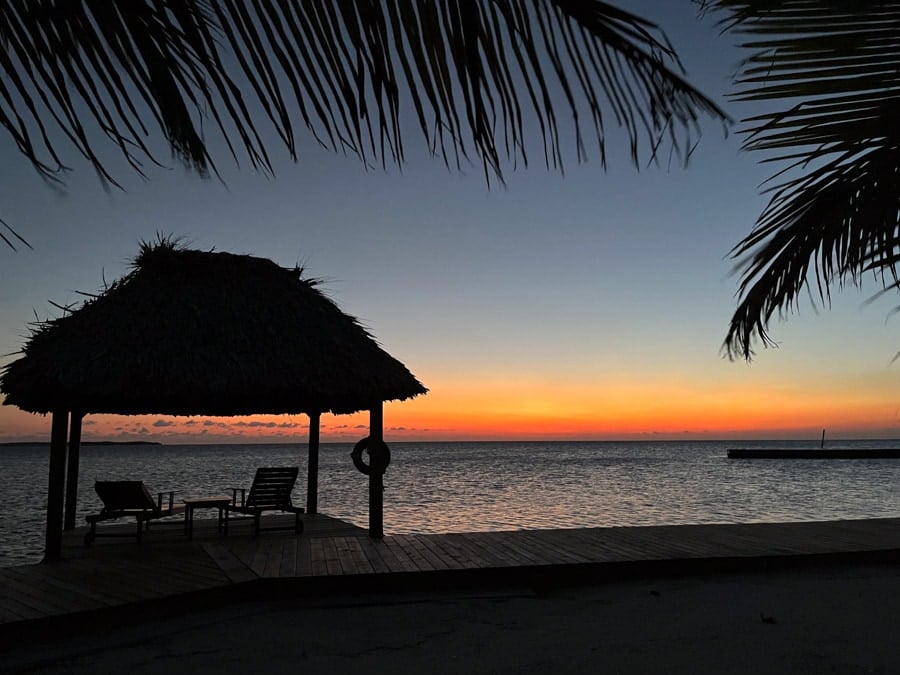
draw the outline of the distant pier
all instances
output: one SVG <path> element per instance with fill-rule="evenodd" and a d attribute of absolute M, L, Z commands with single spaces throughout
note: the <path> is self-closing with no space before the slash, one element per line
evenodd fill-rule
<path fill-rule="evenodd" d="M 742 459 L 900 459 L 900 448 L 780 448 L 740 448 L 740 449 L 727 449 L 727 458 Z"/>

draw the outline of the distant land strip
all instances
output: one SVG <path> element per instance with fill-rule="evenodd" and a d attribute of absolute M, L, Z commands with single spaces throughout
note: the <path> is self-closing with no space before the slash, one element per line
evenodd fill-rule
<path fill-rule="evenodd" d="M 164 445 L 160 442 L 152 441 L 83 441 L 79 444 L 83 447 L 86 446 L 132 446 L 136 445 L 151 446 Z M 28 442 L 0 442 L 0 447 L 18 446 L 43 447 L 49 446 L 49 441 L 30 441 Z"/>

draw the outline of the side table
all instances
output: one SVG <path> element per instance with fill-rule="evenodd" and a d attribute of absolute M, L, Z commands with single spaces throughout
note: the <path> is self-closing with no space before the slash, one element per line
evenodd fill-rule
<path fill-rule="evenodd" d="M 193 522 L 195 509 L 202 508 L 218 508 L 218 514 L 217 529 L 220 534 L 223 528 L 224 516 L 224 509 L 230 504 L 232 500 L 230 496 L 222 495 L 215 495 L 213 496 L 189 497 L 182 500 L 185 505 L 185 518 L 184 527 L 186 536 L 190 539 L 193 537 Z"/>

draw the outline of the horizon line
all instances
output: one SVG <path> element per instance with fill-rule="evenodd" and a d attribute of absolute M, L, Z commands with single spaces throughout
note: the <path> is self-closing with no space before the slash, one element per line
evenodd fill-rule
<path fill-rule="evenodd" d="M 604 438 L 490 438 L 462 439 L 458 438 L 438 439 L 387 439 L 390 444 L 455 443 L 633 443 L 654 441 L 667 442 L 694 442 L 717 443 L 734 442 L 738 443 L 749 442 L 821 442 L 821 438 L 803 437 L 782 437 L 776 436 L 747 438 L 713 437 L 691 438 L 664 436 L 657 437 L 643 438 L 632 437 Z M 82 439 L 81 445 L 138 445 L 161 446 L 206 445 L 309 445 L 308 440 L 233 439 L 206 440 L 175 442 L 145 438 L 124 440 Z M 825 444 L 843 441 L 900 441 L 899 436 L 867 436 L 833 437 L 827 438 Z M 0 440 L 0 447 L 23 446 L 49 446 L 50 440 L 30 440 Z M 319 445 L 341 445 L 354 444 L 357 440 L 322 440 Z"/>

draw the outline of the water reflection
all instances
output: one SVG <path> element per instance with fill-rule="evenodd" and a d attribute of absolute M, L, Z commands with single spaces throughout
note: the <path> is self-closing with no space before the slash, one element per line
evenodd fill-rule
<path fill-rule="evenodd" d="M 670 524 L 790 521 L 899 516 L 900 510 L 900 460 L 727 460 L 725 448 L 741 446 L 733 442 L 656 443 L 392 443 L 393 462 L 385 478 L 385 529 L 386 533 L 486 531 L 490 530 Z M 92 488 L 94 480 L 142 479 L 154 490 L 178 490 L 178 497 L 219 493 L 230 487 L 249 487 L 256 467 L 299 465 L 302 473 L 294 495 L 297 503 L 305 503 L 306 445 L 246 445 L 242 446 L 171 446 L 87 447 L 82 450 L 78 521 L 100 507 Z M 0 520 L 0 566 L 39 560 L 46 503 L 47 451 L 40 448 L 1 448 L 0 465 L 6 484 Z M 323 445 L 320 457 L 319 509 L 323 512 L 366 527 L 368 516 L 367 482 L 349 460 L 350 444 Z"/>

